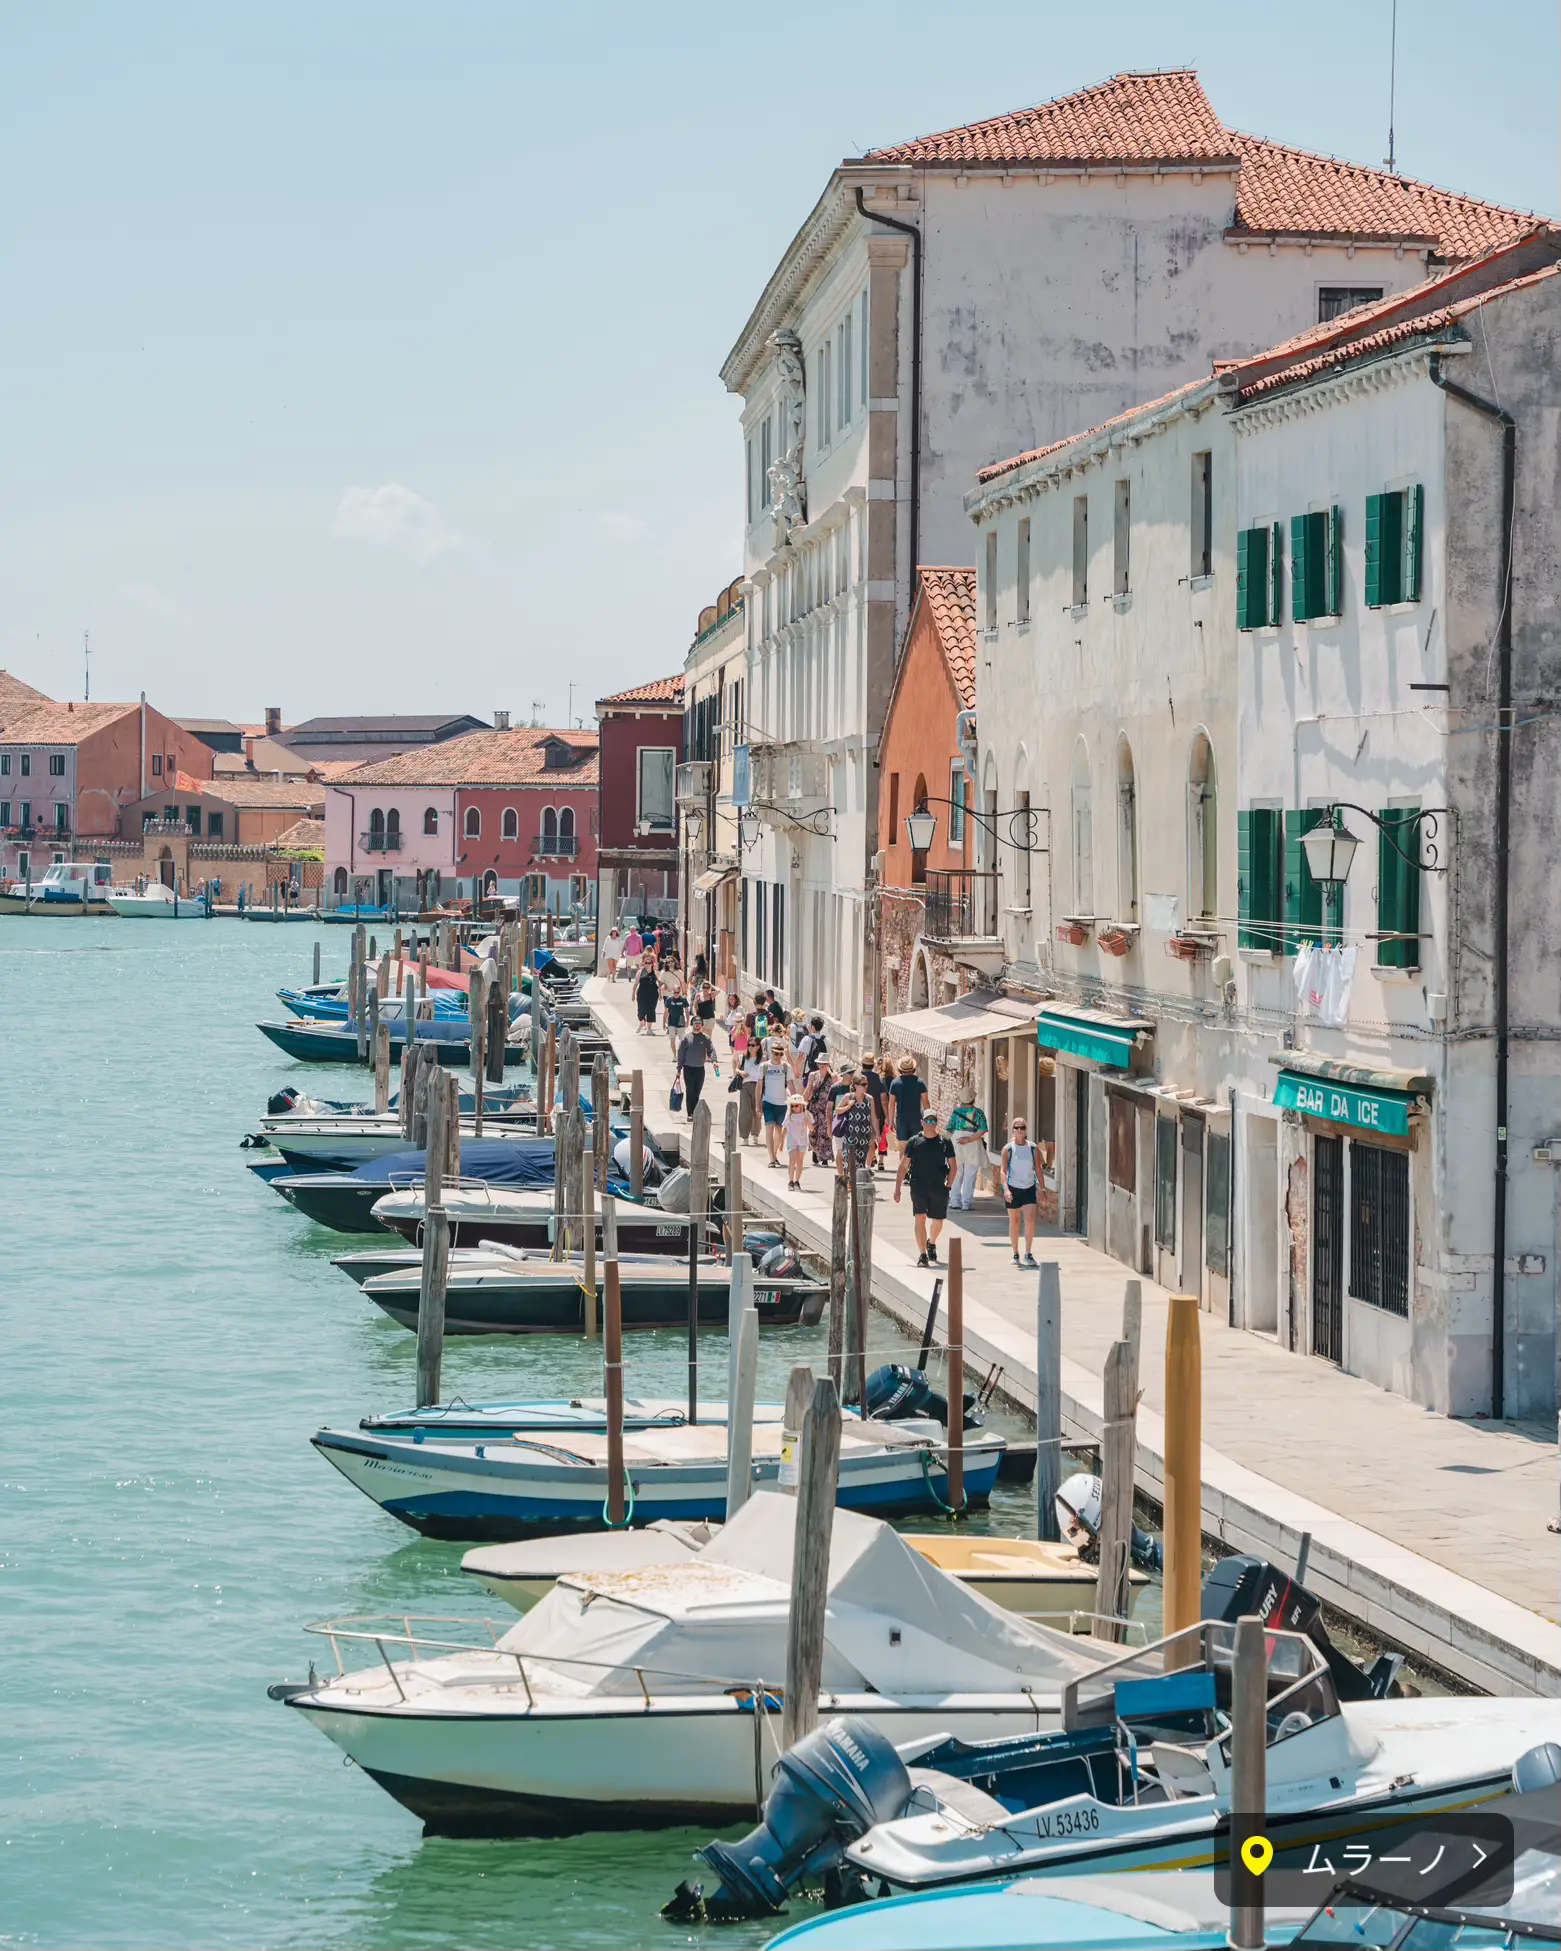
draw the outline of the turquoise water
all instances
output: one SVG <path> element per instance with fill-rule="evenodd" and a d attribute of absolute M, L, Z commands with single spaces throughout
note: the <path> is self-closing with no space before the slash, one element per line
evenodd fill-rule
<path fill-rule="evenodd" d="M 55 1946 L 598 1946 L 762 1943 L 774 1926 L 695 1934 L 656 1915 L 708 1833 L 684 1831 L 541 1842 L 424 1840 L 418 1823 L 264 1690 L 274 1680 L 303 1677 L 313 1650 L 302 1623 L 332 1614 L 413 1610 L 480 1615 L 497 1604 L 459 1574 L 460 1547 L 418 1539 L 345 1484 L 308 1446 L 313 1428 L 413 1400 L 414 1344 L 328 1263 L 346 1242 L 309 1224 L 244 1170 L 239 1144 L 281 1082 L 304 1080 L 327 1095 L 361 1096 L 364 1073 L 290 1065 L 252 1026 L 280 1012 L 273 991 L 307 978 L 318 934 L 329 974 L 346 962 L 346 930 L 308 926 L 0 917 L 3 1112 L 4 1525 L 0 1527 L 0 1944 Z M 573 1339 L 450 1343 L 445 1392 L 480 1397 L 600 1392 L 599 1348 Z M 681 1335 L 634 1336 L 627 1347 L 631 1391 L 677 1393 L 685 1377 Z M 791 1362 L 821 1353 L 820 1329 L 768 1333 L 762 1346 L 760 1392 L 779 1395 Z M 1003 1496 L 995 1528 L 1026 1529 L 1023 1493 Z M 725 1337 L 707 1336 L 712 1390 L 724 1391 Z M 888 1327 L 875 1318 L 874 1346 L 891 1355 Z"/>

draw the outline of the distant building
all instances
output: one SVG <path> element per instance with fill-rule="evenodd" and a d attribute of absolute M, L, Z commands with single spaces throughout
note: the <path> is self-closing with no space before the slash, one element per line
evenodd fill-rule
<path fill-rule="evenodd" d="M 211 749 L 160 711 L 144 703 L 31 702 L 6 706 L 0 693 L 6 723 L 0 726 L 0 876 L 36 879 L 44 865 L 92 843 L 121 837 L 124 811 L 184 773 L 195 781 L 211 779 Z"/>
<path fill-rule="evenodd" d="M 471 714 L 449 714 L 324 717 L 311 718 L 284 730 L 280 723 L 280 712 L 273 708 L 267 712 L 266 736 L 285 745 L 300 757 L 313 761 L 347 761 L 366 763 L 491 729 L 508 730 L 508 713 L 496 715 L 505 722 L 493 727 Z"/>
<path fill-rule="evenodd" d="M 741 580 L 731 583 L 700 615 L 695 638 L 684 664 L 683 758 L 677 769 L 677 804 L 681 857 L 679 889 L 685 960 L 703 953 L 713 978 L 729 989 L 737 979 L 740 856 L 738 814 L 734 796 L 735 748 L 743 742 L 743 705 L 747 667 Z"/>
<path fill-rule="evenodd" d="M 448 897 L 501 896 L 559 914 L 592 912 L 597 868 L 598 742 L 595 731 L 531 727 L 475 731 L 343 773 L 325 786 L 327 898 L 332 905 L 356 899 L 412 910 Z"/>
<path fill-rule="evenodd" d="M 245 733 L 243 727 L 231 721 L 219 719 L 183 719 L 179 721 L 182 729 L 198 738 L 216 754 L 242 754 Z"/>
<path fill-rule="evenodd" d="M 133 838 L 138 831 L 154 823 L 178 824 L 193 837 L 240 846 L 257 847 L 278 844 L 282 834 L 300 820 L 323 818 L 326 790 L 323 783 L 229 775 L 203 782 L 178 774 L 164 790 L 150 794 L 124 810 L 123 837 Z"/>
<path fill-rule="evenodd" d="M 625 917 L 675 918 L 677 912 L 678 862 L 676 819 L 676 768 L 682 750 L 684 674 L 680 673 L 617 693 L 597 701 L 601 757 L 598 913 L 609 921 Z"/>

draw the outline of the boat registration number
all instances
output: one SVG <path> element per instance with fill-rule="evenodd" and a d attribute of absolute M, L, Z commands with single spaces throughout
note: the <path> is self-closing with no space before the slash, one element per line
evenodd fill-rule
<path fill-rule="evenodd" d="M 1075 1810 L 1063 1810 L 1051 1816 L 1042 1816 L 1037 1819 L 1038 1833 L 1045 1837 L 1062 1839 L 1098 1831 L 1101 1825 L 1099 1811 L 1093 1807 Z"/>
<path fill-rule="evenodd" d="M 674 1238 L 679 1237 L 681 1229 L 674 1224 L 658 1224 L 656 1230 L 656 1238 Z"/>

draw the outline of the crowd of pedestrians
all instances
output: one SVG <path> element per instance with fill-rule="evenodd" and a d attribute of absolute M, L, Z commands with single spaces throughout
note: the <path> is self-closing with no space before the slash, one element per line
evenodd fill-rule
<path fill-rule="evenodd" d="M 672 926 L 608 930 L 602 948 L 607 980 L 632 981 L 639 1035 L 667 1035 L 676 1065 L 671 1107 L 691 1117 L 705 1093 L 707 1074 L 721 1075 L 713 1033 L 719 1015 L 733 1063 L 727 1090 L 739 1098 L 738 1134 L 744 1147 L 764 1147 L 769 1169 L 786 1170 L 790 1188 L 801 1187 L 808 1162 L 843 1175 L 853 1168 L 884 1174 L 891 1144 L 896 1154 L 893 1198 L 909 1188 L 920 1267 L 939 1266 L 938 1244 L 949 1211 L 971 1211 L 989 1140 L 988 1121 L 967 1087 L 944 1127 L 912 1056 L 831 1059 L 823 1017 L 787 1008 L 766 988 L 746 1007 L 734 991 L 722 1011 L 702 953 L 684 975 Z M 1015 1118 L 995 1173 L 1007 1209 L 1013 1264 L 1032 1268 L 1042 1155 L 1022 1118 Z"/>

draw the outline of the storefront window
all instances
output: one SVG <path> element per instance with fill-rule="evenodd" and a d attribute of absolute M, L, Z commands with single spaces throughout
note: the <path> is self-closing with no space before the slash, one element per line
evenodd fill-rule
<path fill-rule="evenodd" d="M 1108 1166 L 1109 1181 L 1112 1186 L 1130 1193 L 1136 1192 L 1136 1102 L 1131 1096 L 1113 1091 L 1108 1095 L 1109 1127 Z"/>
<path fill-rule="evenodd" d="M 1350 1254 L 1348 1291 L 1352 1297 L 1405 1318 L 1408 1313 L 1409 1228 L 1409 1175 L 1407 1154 L 1357 1140 L 1350 1145 Z"/>
<path fill-rule="evenodd" d="M 1176 1243 L 1176 1207 L 1178 1128 L 1176 1118 L 1159 1117 L 1156 1122 L 1156 1168 L 1155 1237 L 1157 1245 L 1174 1250 Z"/>
<path fill-rule="evenodd" d="M 1231 1143 L 1230 1135 L 1210 1128 L 1207 1138 L 1205 1167 L 1206 1183 L 1205 1259 L 1208 1270 L 1222 1277 L 1229 1278 Z"/>

